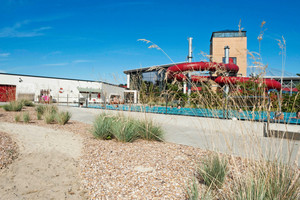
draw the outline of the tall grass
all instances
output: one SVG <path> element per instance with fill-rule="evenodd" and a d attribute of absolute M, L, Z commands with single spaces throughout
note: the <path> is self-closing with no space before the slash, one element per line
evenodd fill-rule
<path fill-rule="evenodd" d="M 4 110 L 7 111 L 21 111 L 23 107 L 23 106 L 22 102 L 14 101 L 12 102 L 8 103 L 10 104 L 5 104 L 3 107 Z"/>
<path fill-rule="evenodd" d="M 29 123 L 30 121 L 30 116 L 28 112 L 24 112 L 23 115 L 23 119 L 24 123 Z"/>
<path fill-rule="evenodd" d="M 113 136 L 113 132 L 112 128 L 117 120 L 118 119 L 114 116 L 111 116 L 105 113 L 101 113 L 95 120 L 93 124 L 93 130 L 92 132 L 95 137 L 101 139 L 111 139 Z"/>
<path fill-rule="evenodd" d="M 64 125 L 71 119 L 71 113 L 67 111 L 65 112 L 58 112 L 56 115 L 56 121 L 59 123 L 57 124 Z"/>
<path fill-rule="evenodd" d="M 160 127 L 155 125 L 150 121 L 143 121 L 137 120 L 120 115 L 118 116 L 113 115 L 109 115 L 105 113 L 103 113 L 98 116 L 94 122 L 92 132 L 95 137 L 101 139 L 109 139 L 114 138 L 121 142 L 132 142 L 139 138 L 147 140 L 153 140 L 162 141 L 163 133 Z"/>
<path fill-rule="evenodd" d="M 139 125 L 137 121 L 132 119 L 123 117 L 119 117 L 115 122 L 112 127 L 113 135 L 116 139 L 117 140 L 121 142 L 132 142 L 138 138 L 139 137 L 138 132 L 138 125 Z"/>
<path fill-rule="evenodd" d="M 201 182 L 203 179 L 204 184 L 208 186 L 208 187 L 217 188 L 221 188 L 225 180 L 225 178 L 228 172 L 227 161 L 226 159 L 217 154 L 212 155 L 214 156 L 209 156 L 206 160 L 205 159 L 200 167 L 199 166 L 198 172 Z"/>
<path fill-rule="evenodd" d="M 163 132 L 160 126 L 155 125 L 154 126 L 153 121 L 149 120 L 142 120 L 137 122 L 139 124 L 137 124 L 139 131 L 138 130 L 139 136 L 143 139 L 147 140 L 151 140 L 162 141 L 163 139 Z"/>

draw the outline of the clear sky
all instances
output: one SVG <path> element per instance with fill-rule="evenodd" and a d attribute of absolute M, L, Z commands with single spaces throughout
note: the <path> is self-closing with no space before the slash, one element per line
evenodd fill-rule
<path fill-rule="evenodd" d="M 266 21 L 263 38 L 261 42 L 261 53 L 263 61 L 277 76 L 282 66 L 280 51 L 276 39 L 281 39 L 282 35 L 286 40 L 287 54 L 285 70 L 291 74 L 300 73 L 300 22 L 299 1 L 264 1 L 260 0 L 242 1 L 219 0 L 221 1 L 188 0 L 182 1 L 174 0 L 170 1 L 158 0 L 149 1 L 135 0 L 116 0 L 112 1 L 94 0 L 0 0 L 0 72 L 96 80 L 100 80 L 118 83 L 125 83 L 124 70 L 170 63 L 172 62 L 161 52 L 155 49 L 148 49 L 148 45 L 137 40 L 143 38 L 150 40 L 158 45 L 176 62 L 185 61 L 188 51 L 188 37 L 193 37 L 194 61 L 200 61 L 203 57 L 200 52 L 209 53 L 210 36 L 212 32 L 226 29 L 233 29 L 237 30 L 240 19 L 242 28 L 247 31 L 248 43 L 248 50 L 257 52 L 259 48 L 257 37 L 260 33 L 260 25 L 262 21 Z"/>

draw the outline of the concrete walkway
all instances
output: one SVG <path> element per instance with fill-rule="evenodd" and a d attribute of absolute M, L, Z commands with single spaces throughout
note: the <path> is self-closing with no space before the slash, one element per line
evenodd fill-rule
<path fill-rule="evenodd" d="M 96 116 L 102 112 L 108 112 L 116 114 L 121 114 L 138 119 L 143 119 L 152 120 L 161 126 L 165 132 L 165 141 L 180 144 L 188 145 L 204 149 L 213 150 L 254 159 L 259 159 L 263 157 L 266 159 L 279 159 L 284 162 L 288 162 L 289 161 L 300 165 L 299 159 L 300 153 L 299 147 L 300 141 L 295 141 L 286 139 L 272 138 L 263 136 L 263 123 L 246 121 L 232 120 L 226 120 L 210 118 L 169 115 L 136 112 L 114 111 L 88 108 L 66 107 L 61 106 L 59 110 L 69 110 L 72 114 L 72 119 L 86 123 L 92 124 Z M 272 124 L 271 129 L 277 129 L 298 132 L 300 133 L 300 126 L 296 125 Z"/>

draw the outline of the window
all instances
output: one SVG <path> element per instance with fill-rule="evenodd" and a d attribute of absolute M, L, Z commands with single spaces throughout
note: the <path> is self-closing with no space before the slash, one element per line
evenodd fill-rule
<path fill-rule="evenodd" d="M 229 63 L 234 62 L 232 63 L 237 64 L 237 58 L 235 57 L 230 57 L 229 59 Z M 222 60 L 223 62 L 224 64 L 225 62 L 225 58 L 224 56 Z"/>

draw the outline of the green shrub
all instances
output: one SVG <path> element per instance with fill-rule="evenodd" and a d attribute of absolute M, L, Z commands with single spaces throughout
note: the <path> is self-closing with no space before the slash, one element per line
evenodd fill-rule
<path fill-rule="evenodd" d="M 41 115 L 38 111 L 37 114 L 37 120 L 41 120 L 42 118 L 42 113 Z"/>
<path fill-rule="evenodd" d="M 189 183 L 188 187 L 187 188 L 187 199 L 190 200 L 198 200 L 199 198 L 198 186 L 196 181 L 194 177 L 192 183 Z"/>
<path fill-rule="evenodd" d="M 57 114 L 50 111 L 47 112 L 45 112 L 44 115 L 44 120 L 46 124 L 49 124 L 55 122 L 56 115 Z"/>
<path fill-rule="evenodd" d="M 161 127 L 154 125 L 152 121 L 142 120 L 143 121 L 138 121 L 138 125 L 137 125 L 139 136 L 141 139 L 150 140 L 162 141 L 163 132 L 161 128 Z"/>
<path fill-rule="evenodd" d="M 155 140 L 159 141 L 163 139 L 162 138 L 163 133 L 160 127 L 153 124 L 152 121 L 141 121 L 122 116 L 111 116 L 105 113 L 103 113 L 98 116 L 94 122 L 92 134 L 97 138 L 104 139 L 108 139 L 115 138 L 119 141 L 124 142 L 132 142 L 139 138 L 147 140 Z"/>
<path fill-rule="evenodd" d="M 25 123 L 29 123 L 30 119 L 30 116 L 28 112 L 24 112 L 26 113 L 23 113 L 23 120 Z"/>
<path fill-rule="evenodd" d="M 244 180 L 237 185 L 239 186 L 232 191 L 236 194 L 235 199 L 240 200 L 265 199 L 269 200 L 278 199 L 283 200 L 298 199 L 300 185 L 299 174 L 298 169 L 293 169 L 291 166 L 279 164 L 272 162 L 259 164 L 252 172 L 247 174 Z"/>
<path fill-rule="evenodd" d="M 37 114 L 40 114 L 42 116 L 44 113 L 46 109 L 46 106 L 42 105 L 38 105 L 35 110 L 36 110 Z"/>
<path fill-rule="evenodd" d="M 228 171 L 227 164 L 227 160 L 225 159 L 220 158 L 220 156 L 216 154 L 215 154 L 204 160 L 204 161 L 202 165 L 198 170 L 198 172 L 205 185 L 215 188 L 221 188 L 221 187 L 223 184 Z"/>
<path fill-rule="evenodd" d="M 113 135 L 118 141 L 125 142 L 132 142 L 138 138 L 139 137 L 138 132 L 139 128 L 139 123 L 135 120 L 128 118 L 123 117 L 119 117 L 114 123 L 112 127 L 113 131 Z"/>
<path fill-rule="evenodd" d="M 43 112 L 53 113 L 51 114 L 55 114 L 59 111 L 58 110 L 57 106 L 51 105 L 47 106 L 45 106 L 45 111 Z"/>
<path fill-rule="evenodd" d="M 28 100 L 21 100 L 21 104 L 22 102 L 23 106 L 34 107 L 35 106 L 33 102 Z"/>
<path fill-rule="evenodd" d="M 67 111 L 65 112 L 61 112 L 57 113 L 56 117 L 56 121 L 59 123 L 57 124 L 64 125 L 69 121 L 71 117 L 71 113 Z"/>
<path fill-rule="evenodd" d="M 3 109 L 6 111 L 21 111 L 23 107 L 23 104 L 21 102 L 13 101 L 14 102 L 10 102 L 10 103 L 3 106 Z"/>
<path fill-rule="evenodd" d="M 15 122 L 19 122 L 20 120 L 20 115 L 18 113 L 16 116 L 15 114 L 14 120 L 15 118 Z"/>
<path fill-rule="evenodd" d="M 101 139 L 109 139 L 113 137 L 112 127 L 117 120 L 116 121 L 116 117 L 107 115 L 106 113 L 101 113 L 96 119 L 93 124 L 93 128 L 92 132 L 95 137 Z"/>

